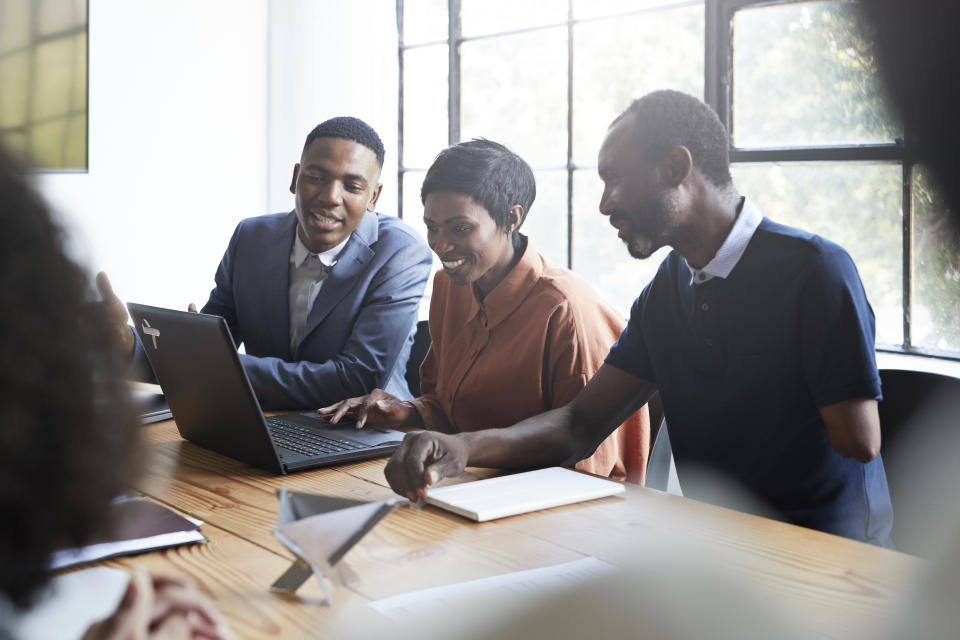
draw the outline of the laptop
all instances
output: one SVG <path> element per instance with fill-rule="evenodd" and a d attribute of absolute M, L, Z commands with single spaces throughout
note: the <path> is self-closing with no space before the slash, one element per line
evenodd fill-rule
<path fill-rule="evenodd" d="M 141 423 L 146 424 L 171 419 L 172 415 L 161 389 L 158 385 L 135 381 L 129 381 L 128 384 L 131 395 L 138 410 Z"/>
<path fill-rule="evenodd" d="M 359 431 L 349 420 L 333 426 L 312 410 L 265 417 L 240 361 L 226 321 L 221 317 L 128 303 L 128 309 L 181 436 L 199 446 L 278 474 L 390 455 L 400 444 L 405 434 L 396 430 L 367 427 Z"/>

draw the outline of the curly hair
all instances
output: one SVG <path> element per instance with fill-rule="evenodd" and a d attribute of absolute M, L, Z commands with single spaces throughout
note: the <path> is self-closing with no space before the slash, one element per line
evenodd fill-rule
<path fill-rule="evenodd" d="M 110 500 L 128 488 L 138 463 L 137 430 L 122 373 L 123 367 L 101 307 L 87 300 L 87 275 L 64 252 L 63 233 L 40 198 L 31 188 L 5 151 L 0 148 L 0 308 L 0 444 L 0 590 L 16 607 L 28 607 L 49 577 L 48 567 L 52 551 L 83 544 L 105 527 Z"/>
<path fill-rule="evenodd" d="M 384 146 L 381 139 L 375 130 L 365 122 L 355 117 L 342 116 L 329 119 L 316 126 L 307 136 L 303 149 L 304 153 L 317 138 L 339 138 L 353 141 L 367 147 L 375 153 L 379 165 L 382 169 L 385 157 Z"/>
<path fill-rule="evenodd" d="M 448 147 L 440 152 L 427 172 L 421 190 L 421 200 L 424 204 L 428 195 L 436 191 L 451 191 L 467 195 L 485 208 L 501 231 L 506 229 L 509 223 L 509 212 L 513 206 L 520 205 L 523 210 L 522 224 L 528 214 L 536 196 L 536 186 L 533 171 L 521 157 L 502 144 L 482 138 L 478 138 Z M 517 241 L 519 226 L 514 232 L 514 241 Z"/>
<path fill-rule="evenodd" d="M 660 90 L 648 94 L 636 100 L 619 116 L 613 121 L 612 126 L 627 117 L 634 117 L 633 131 L 647 158 L 653 162 L 660 162 L 676 147 L 682 145 L 689 150 L 695 167 L 717 187 L 724 188 L 733 184 L 729 168 L 729 144 L 726 130 L 715 112 L 707 105 L 693 96 L 675 90 Z"/>

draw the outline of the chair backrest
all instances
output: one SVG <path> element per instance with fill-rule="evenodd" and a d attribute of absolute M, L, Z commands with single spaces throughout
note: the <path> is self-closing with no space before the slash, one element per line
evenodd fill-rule
<path fill-rule="evenodd" d="M 884 452 L 889 447 L 891 451 L 897 448 L 898 441 L 908 433 L 911 422 L 918 412 L 925 407 L 933 397 L 952 386 L 956 389 L 960 389 L 960 381 L 936 373 L 896 369 L 885 369 L 880 371 L 883 399 L 878 405 L 883 441 Z"/>
<path fill-rule="evenodd" d="M 418 321 L 413 344 L 408 362 L 405 376 L 409 387 L 413 397 L 417 397 L 421 395 L 421 387 L 419 370 L 429 348 L 431 343 L 428 320 Z"/>
<path fill-rule="evenodd" d="M 926 467 L 941 463 L 935 462 L 937 443 L 925 441 L 942 436 L 944 428 L 952 428 L 953 424 L 934 424 L 947 418 L 947 422 L 952 422 L 943 407 L 947 401 L 960 410 L 960 379 L 936 373 L 901 369 L 880 369 L 883 399 L 878 405 L 882 437 L 882 452 L 894 513 L 893 540 L 899 551 L 927 556 L 928 529 L 938 526 L 941 508 L 953 508 L 931 499 L 933 495 L 939 495 L 945 487 L 929 486 L 925 479 L 938 476 L 939 471 Z"/>

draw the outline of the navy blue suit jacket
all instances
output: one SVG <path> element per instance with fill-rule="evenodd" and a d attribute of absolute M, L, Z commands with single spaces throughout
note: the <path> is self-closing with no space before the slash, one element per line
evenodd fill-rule
<path fill-rule="evenodd" d="M 215 286 L 201 312 L 225 317 L 236 344 L 246 346 L 240 359 L 264 409 L 316 408 L 382 388 L 401 398 L 411 397 L 404 375 L 417 322 L 419 304 L 431 269 L 432 255 L 423 238 L 397 218 L 368 212 L 358 224 L 324 283 L 309 314 L 303 338 L 295 353 L 290 353 L 289 312 L 289 259 L 298 221 L 294 212 L 247 218 L 238 224 L 215 276 Z"/>

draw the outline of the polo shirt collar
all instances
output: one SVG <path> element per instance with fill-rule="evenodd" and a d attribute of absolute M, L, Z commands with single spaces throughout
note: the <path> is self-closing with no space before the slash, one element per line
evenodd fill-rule
<path fill-rule="evenodd" d="M 762 213 L 744 195 L 741 207 L 734 224 L 723 243 L 714 256 L 702 269 L 696 269 L 684 261 L 691 274 L 690 284 L 702 284 L 715 277 L 726 279 L 742 257 L 747 247 L 763 218 Z"/>
<path fill-rule="evenodd" d="M 520 259 L 497 286 L 481 301 L 477 299 L 475 291 L 472 297 L 471 307 L 468 317 L 470 321 L 479 314 L 485 316 L 487 329 L 491 330 L 520 306 L 543 275 L 543 261 L 528 239 L 525 235 L 526 247 Z"/>
<path fill-rule="evenodd" d="M 294 243 L 291 251 L 290 262 L 294 267 L 300 267 L 311 253 L 302 242 L 297 231 L 294 234 Z M 340 254 L 350 238 L 349 235 L 345 240 L 336 246 L 326 251 L 316 254 L 319 260 L 324 266 L 331 267 L 337 262 Z"/>

